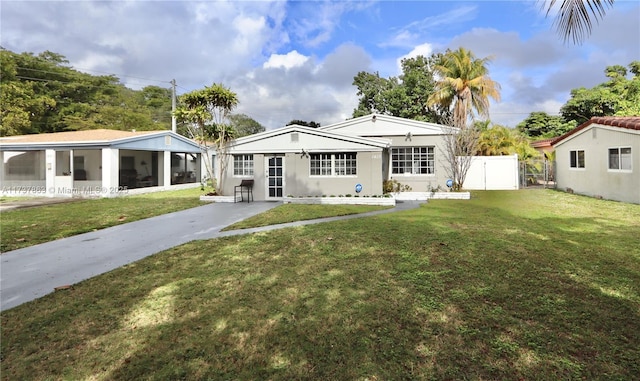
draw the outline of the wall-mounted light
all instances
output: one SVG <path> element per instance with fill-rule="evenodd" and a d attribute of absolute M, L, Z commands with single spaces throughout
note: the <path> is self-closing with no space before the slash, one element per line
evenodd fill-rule
<path fill-rule="evenodd" d="M 376 120 L 376 115 L 373 115 L 372 118 L 372 122 L 375 122 Z"/>
<path fill-rule="evenodd" d="M 411 131 L 410 133 L 409 131 L 406 135 L 405 140 L 406 142 L 407 140 L 411 141 L 412 137 Z"/>

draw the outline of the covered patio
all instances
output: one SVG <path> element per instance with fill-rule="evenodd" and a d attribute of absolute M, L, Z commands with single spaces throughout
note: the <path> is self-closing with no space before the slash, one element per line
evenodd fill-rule
<path fill-rule="evenodd" d="M 56 197 L 63 196 L 114 197 L 126 191 L 147 188 L 169 189 L 180 184 L 196 184 L 200 182 L 202 172 L 200 146 L 193 141 L 170 131 L 146 131 L 90 130 L 0 138 L 0 153 L 3 165 L 0 174 L 3 195 Z"/>

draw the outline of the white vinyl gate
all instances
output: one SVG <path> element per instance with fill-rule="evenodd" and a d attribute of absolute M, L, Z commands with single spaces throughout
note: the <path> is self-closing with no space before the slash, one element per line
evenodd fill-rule
<path fill-rule="evenodd" d="M 519 167 L 517 154 L 508 156 L 477 156 L 473 157 L 470 167 L 463 185 L 464 190 L 512 190 L 519 189 Z"/>

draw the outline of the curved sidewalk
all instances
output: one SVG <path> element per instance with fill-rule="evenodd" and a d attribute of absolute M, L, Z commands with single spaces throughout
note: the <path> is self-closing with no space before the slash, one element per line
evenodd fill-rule
<path fill-rule="evenodd" d="M 421 202 L 399 202 L 395 208 L 360 214 L 288 223 L 255 228 L 221 232 L 220 230 L 227 226 L 268 210 L 281 204 L 276 202 L 256 202 L 254 203 L 215 203 L 133 222 L 8 252 L 0 255 L 0 310 L 3 311 L 51 293 L 57 287 L 74 284 L 170 248 L 195 240 L 237 235 L 324 222 L 362 217 L 414 208 Z"/>

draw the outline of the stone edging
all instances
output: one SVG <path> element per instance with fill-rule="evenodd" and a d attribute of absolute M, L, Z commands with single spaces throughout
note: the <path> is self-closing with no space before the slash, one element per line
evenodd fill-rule
<path fill-rule="evenodd" d="M 396 204 L 396 200 L 401 201 L 425 201 L 431 199 L 451 199 L 466 200 L 470 199 L 470 192 L 402 192 L 400 193 L 394 193 L 392 197 L 297 197 L 286 197 L 282 198 L 282 203 L 303 204 L 316 204 L 337 205 L 341 204 L 354 205 L 370 205 L 393 206 Z M 234 196 L 200 196 L 200 200 L 208 202 L 230 203 L 234 202 Z"/>

